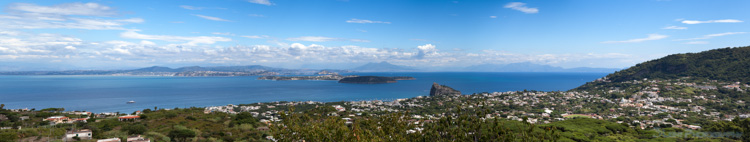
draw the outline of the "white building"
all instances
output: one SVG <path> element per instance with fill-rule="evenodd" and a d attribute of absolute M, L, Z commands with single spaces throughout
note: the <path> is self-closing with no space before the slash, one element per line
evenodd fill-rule
<path fill-rule="evenodd" d="M 86 139 L 92 139 L 92 131 L 88 129 L 84 129 L 80 130 L 75 130 L 66 132 L 66 136 L 64 140 L 67 141 L 71 141 L 75 140 L 74 137 L 78 137 L 78 138 L 83 140 Z"/>

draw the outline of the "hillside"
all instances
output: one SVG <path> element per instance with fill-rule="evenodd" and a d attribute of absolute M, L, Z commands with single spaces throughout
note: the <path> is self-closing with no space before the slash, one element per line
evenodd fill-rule
<path fill-rule="evenodd" d="M 733 82 L 737 81 L 745 83 L 750 82 L 750 46 L 745 47 L 727 48 L 715 49 L 698 53 L 674 54 L 658 59 L 638 64 L 630 68 L 606 76 L 611 80 L 617 82 L 646 78 L 655 79 L 673 79 L 681 77 L 685 77 L 704 78 L 714 80 Z"/>
<path fill-rule="evenodd" d="M 608 82 L 590 82 L 580 87 L 575 90 L 587 90 L 594 86 L 609 85 L 613 83 L 618 83 L 627 81 L 649 79 L 678 79 L 684 77 L 688 77 L 692 80 L 716 80 L 720 82 L 738 82 L 745 84 L 750 83 L 750 45 L 745 47 L 723 48 L 710 50 L 697 53 L 693 53 L 675 54 L 638 64 L 632 67 L 610 74 L 605 77 Z"/>

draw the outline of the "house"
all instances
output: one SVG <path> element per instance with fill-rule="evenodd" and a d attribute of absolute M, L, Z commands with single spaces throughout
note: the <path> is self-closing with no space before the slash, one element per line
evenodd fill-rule
<path fill-rule="evenodd" d="M 62 123 L 72 123 L 68 117 L 62 116 L 52 116 L 47 118 L 43 121 L 49 121 L 51 125 L 54 125 Z"/>
<path fill-rule="evenodd" d="M 138 136 L 132 136 L 127 138 L 127 142 L 150 142 L 150 139 L 146 138 L 144 138 L 140 135 L 136 135 Z"/>
<path fill-rule="evenodd" d="M 89 116 L 93 113 L 89 112 L 79 112 L 75 111 L 73 112 L 67 112 L 68 114 L 79 115 L 84 115 Z"/>
<path fill-rule="evenodd" d="M 66 137 L 63 139 L 66 141 L 76 140 L 74 138 L 76 137 L 80 139 L 91 139 L 92 137 L 92 131 L 88 129 L 83 129 L 81 130 L 74 130 L 66 132 Z"/>
<path fill-rule="evenodd" d="M 102 139 L 96 141 L 98 142 L 121 142 L 121 139 L 119 138 L 110 138 L 108 139 Z"/>
<path fill-rule="evenodd" d="M 137 115 L 125 115 L 127 116 L 122 116 L 118 117 L 118 120 L 121 121 L 136 120 L 137 120 L 141 117 Z"/>
<path fill-rule="evenodd" d="M 340 105 L 333 105 L 333 106 L 336 110 L 340 112 L 345 111 L 347 110 L 342 106 Z"/>

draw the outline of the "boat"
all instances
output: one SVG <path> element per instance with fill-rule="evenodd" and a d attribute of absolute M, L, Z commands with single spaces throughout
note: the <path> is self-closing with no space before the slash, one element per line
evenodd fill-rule
<path fill-rule="evenodd" d="M 132 100 L 130 101 L 128 101 L 127 104 L 132 104 L 136 102 Z"/>

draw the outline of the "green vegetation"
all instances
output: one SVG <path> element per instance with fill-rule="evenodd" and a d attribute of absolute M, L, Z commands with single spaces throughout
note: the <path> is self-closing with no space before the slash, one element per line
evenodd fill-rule
<path fill-rule="evenodd" d="M 750 54 L 750 46 L 744 46 L 746 47 L 725 48 L 711 50 L 698 53 L 694 53 L 676 54 L 638 64 L 630 68 L 605 76 L 610 80 L 614 82 L 621 82 L 635 80 L 640 80 L 645 78 L 652 79 L 675 79 L 683 77 L 690 77 L 695 80 L 715 80 L 727 82 L 733 82 L 750 83 Z M 608 84 L 605 82 L 589 82 L 594 84 L 580 86 L 577 90 L 589 90 L 590 87 Z M 622 88 L 627 86 L 618 86 Z"/>
<path fill-rule="evenodd" d="M 591 118 L 591 116 L 578 114 L 573 114 L 569 115 L 563 117 L 565 118 Z"/>

